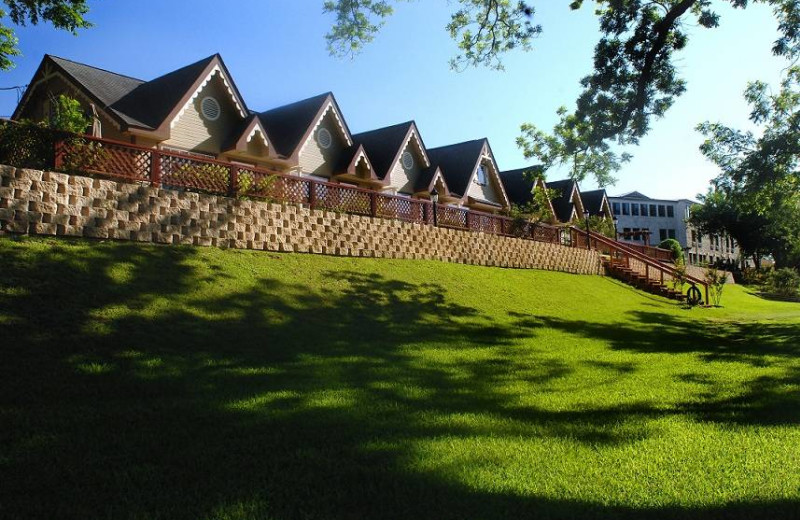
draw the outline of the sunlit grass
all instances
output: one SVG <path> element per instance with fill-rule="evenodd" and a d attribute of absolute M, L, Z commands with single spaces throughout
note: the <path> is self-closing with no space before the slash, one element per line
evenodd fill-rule
<path fill-rule="evenodd" d="M 93 242 L 0 238 L 0 483 L 0 518 L 529 518 L 642 517 L 798 518 L 800 508 L 800 304 L 762 300 L 740 286 L 726 287 L 721 309 L 688 309 L 605 278 L 536 271 L 496 269 L 421 261 L 373 260 Z"/>

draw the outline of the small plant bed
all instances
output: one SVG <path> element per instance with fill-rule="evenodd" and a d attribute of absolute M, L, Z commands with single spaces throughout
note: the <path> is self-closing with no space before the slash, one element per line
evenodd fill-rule
<path fill-rule="evenodd" d="M 800 502 L 800 304 L 761 300 L 739 286 L 727 286 L 722 308 L 687 309 L 605 277 L 478 267 L 427 261 L 362 259 L 203 248 L 0 237 L 0 518 L 336 519 L 677 518 L 796 519 Z"/>

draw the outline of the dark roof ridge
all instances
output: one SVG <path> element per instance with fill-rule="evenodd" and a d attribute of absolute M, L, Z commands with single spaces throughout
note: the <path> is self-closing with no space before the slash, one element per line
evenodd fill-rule
<path fill-rule="evenodd" d="M 66 58 L 49 54 L 45 54 L 45 57 L 52 59 L 66 61 L 78 65 L 90 68 L 125 78 L 145 83 L 147 81 L 139 78 L 105 69 Z"/>
<path fill-rule="evenodd" d="M 323 93 L 307 97 L 307 98 L 276 106 L 266 110 L 260 111 L 255 111 L 255 113 L 259 115 L 290 107 L 296 105 L 309 102 L 313 100 L 319 99 L 326 98 L 334 94 L 330 91 Z"/>

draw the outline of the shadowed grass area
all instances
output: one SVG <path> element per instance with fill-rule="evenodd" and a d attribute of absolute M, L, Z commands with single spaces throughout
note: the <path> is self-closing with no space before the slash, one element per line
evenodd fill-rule
<path fill-rule="evenodd" d="M 49 518 L 679 518 L 798 518 L 800 503 L 800 304 L 760 300 L 740 287 L 728 287 L 720 309 L 686 309 L 604 278 L 537 271 L 505 270 L 420 261 L 371 260 L 112 243 L 0 238 L 0 517 Z"/>

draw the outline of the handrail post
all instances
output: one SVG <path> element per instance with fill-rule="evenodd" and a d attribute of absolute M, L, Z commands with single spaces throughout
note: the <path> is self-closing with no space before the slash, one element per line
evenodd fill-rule
<path fill-rule="evenodd" d="M 370 195 L 370 214 L 373 218 L 377 216 L 377 192 L 371 192 Z"/>
<path fill-rule="evenodd" d="M 465 219 L 466 229 L 468 230 L 472 230 L 472 224 L 471 211 L 467 210 L 465 212 Z"/>
<path fill-rule="evenodd" d="M 236 198 L 238 190 L 238 167 L 232 163 L 229 168 L 229 195 Z"/>
<path fill-rule="evenodd" d="M 160 187 L 161 183 L 162 170 L 161 157 L 162 157 L 160 151 L 157 149 L 153 149 L 151 153 L 151 184 L 156 187 Z"/>
<path fill-rule="evenodd" d="M 311 210 L 315 209 L 316 203 L 316 184 L 313 180 L 309 180 L 309 206 Z"/>
<path fill-rule="evenodd" d="M 61 139 L 57 139 L 54 144 L 54 169 L 57 170 L 61 169 L 63 164 L 63 153 L 64 155 L 63 147 L 64 143 Z"/>

